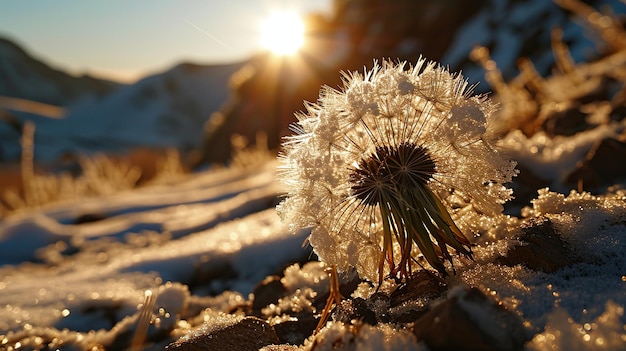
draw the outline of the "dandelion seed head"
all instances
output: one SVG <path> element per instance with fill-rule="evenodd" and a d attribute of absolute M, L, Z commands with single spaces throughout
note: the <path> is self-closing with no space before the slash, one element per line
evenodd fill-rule
<path fill-rule="evenodd" d="M 516 174 L 515 163 L 502 157 L 492 144 L 493 137 L 489 130 L 491 117 L 495 107 L 486 97 L 472 97 L 463 76 L 452 74 L 435 63 L 420 59 L 414 66 L 386 61 L 363 73 L 344 74 L 344 88 L 339 91 L 323 88 L 317 103 L 308 105 L 305 113 L 299 114 L 294 136 L 286 138 L 281 156 L 280 178 L 287 189 L 287 196 L 277 208 L 280 216 L 294 230 L 306 227 L 313 227 L 309 240 L 320 259 L 343 269 L 354 266 L 363 278 L 380 282 L 383 275 L 409 279 L 420 253 L 442 275 L 446 274 L 445 264 L 452 263 L 449 249 L 471 257 L 469 249 L 472 225 L 466 219 L 476 220 L 476 216 L 492 216 L 501 214 L 503 203 L 511 198 L 511 191 L 502 185 Z"/>

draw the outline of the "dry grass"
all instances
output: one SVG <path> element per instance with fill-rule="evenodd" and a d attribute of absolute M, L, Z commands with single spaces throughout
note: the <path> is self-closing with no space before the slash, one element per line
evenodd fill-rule
<path fill-rule="evenodd" d="M 620 20 L 613 13 L 603 14 L 579 0 L 554 0 L 557 4 L 581 18 L 583 24 L 597 40 L 598 47 L 602 49 L 598 58 L 591 62 L 575 63 L 572 58 L 569 49 L 562 39 L 562 29 L 556 28 L 552 31 L 551 40 L 556 65 L 551 77 L 541 77 L 530 60 L 523 58 L 518 59 L 520 74 L 509 82 L 505 82 L 495 63 L 491 58 L 487 47 L 476 47 L 469 56 L 484 67 L 486 79 L 494 89 L 501 105 L 501 109 L 498 115 L 498 127 L 502 133 L 518 130 L 529 136 L 545 129 L 546 122 L 556 114 L 571 108 L 582 98 L 600 94 L 606 87 L 607 82 L 613 82 L 613 89 L 618 93 L 610 94 L 589 103 L 580 108 L 590 110 L 595 108 L 599 111 L 594 116 L 594 120 L 605 123 L 611 122 L 608 113 L 626 103 L 626 30 Z"/>
<path fill-rule="evenodd" d="M 142 186 L 165 184 L 174 184 L 183 180 L 188 173 L 181 160 L 180 154 L 176 150 L 158 151 L 145 149 L 135 150 L 124 156 L 115 156 L 99 155 L 78 157 L 76 161 L 81 174 L 75 175 L 68 172 L 52 173 L 36 169 L 34 161 L 34 145 L 35 125 L 26 122 L 20 142 L 22 151 L 20 167 L 8 167 L 0 171 L 1 182 L 0 187 L 0 218 L 15 213 L 62 201 L 75 201 L 83 198 L 108 195 Z M 263 134 L 258 134 L 256 143 L 251 144 L 242 136 L 232 136 L 233 154 L 229 167 L 249 170 L 264 165 L 277 156 L 267 148 L 267 137 Z M 210 169 L 219 169 L 216 165 Z"/>
<path fill-rule="evenodd" d="M 270 160 L 274 160 L 276 157 L 276 153 L 269 150 L 268 144 L 267 133 L 259 132 L 256 137 L 256 141 L 254 144 L 250 144 L 246 138 L 240 135 L 235 135 L 231 137 L 232 151 L 232 157 L 229 163 L 230 167 L 245 169 L 252 169 L 264 165 Z"/>
<path fill-rule="evenodd" d="M 178 152 L 174 150 L 169 150 L 164 153 L 145 150 L 137 150 L 124 157 L 116 157 L 103 155 L 81 156 L 76 160 L 81 171 L 78 177 L 68 172 L 54 173 L 48 173 L 37 170 L 34 163 L 34 146 L 35 125 L 27 122 L 24 127 L 22 137 L 20 141 L 22 149 L 21 162 L 19 168 L 10 168 L 2 173 L 3 183 L 0 189 L 0 216 L 5 216 L 9 214 L 58 202 L 105 195 L 127 190 L 143 185 L 170 183 L 178 181 L 186 174 Z"/>

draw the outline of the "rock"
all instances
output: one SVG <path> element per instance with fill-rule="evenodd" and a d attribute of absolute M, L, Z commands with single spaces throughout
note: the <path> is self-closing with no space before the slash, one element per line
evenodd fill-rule
<path fill-rule="evenodd" d="M 199 351 L 203 350 L 218 351 L 244 351 L 248 350 L 252 351 L 256 351 L 265 346 L 280 343 L 274 328 L 264 321 L 254 317 L 237 317 L 233 315 L 222 315 L 209 321 L 201 328 L 190 333 L 167 346 L 165 350 L 170 351 Z"/>
<path fill-rule="evenodd" d="M 232 263 L 225 260 L 213 260 L 209 261 L 201 260 L 196 262 L 193 268 L 193 273 L 189 281 L 185 282 L 189 287 L 189 289 L 193 291 L 198 288 L 208 289 L 207 294 L 217 295 L 223 291 L 223 287 L 215 282 L 222 282 L 224 283 L 237 279 L 238 273 L 232 265 Z M 217 285 L 217 289 L 212 288 Z"/>
<path fill-rule="evenodd" d="M 584 160 L 578 163 L 574 171 L 567 176 L 566 182 L 582 190 L 586 190 L 602 188 L 606 188 L 619 182 L 626 183 L 626 162 L 617 161 L 626 159 L 626 141 L 611 138 L 606 138 L 597 143 L 587 154 Z"/>
<path fill-rule="evenodd" d="M 313 314 L 303 313 L 300 314 L 294 319 L 273 325 L 280 342 L 286 344 L 299 345 L 303 343 L 305 339 L 312 335 L 320 319 L 315 317 Z"/>
<path fill-rule="evenodd" d="M 402 304 L 409 300 L 413 300 L 421 298 L 432 298 L 441 296 L 441 294 L 447 290 L 447 285 L 433 274 L 423 270 L 416 272 L 408 282 L 397 289 L 391 294 L 391 300 L 390 302 L 391 308 Z"/>
<path fill-rule="evenodd" d="M 428 309 L 428 305 L 426 301 L 440 297 L 448 288 L 445 283 L 431 273 L 421 270 L 414 274 L 411 280 L 394 291 L 391 295 L 390 304 L 390 308 L 396 308 L 400 306 L 405 306 L 399 314 L 394 316 L 394 322 L 399 323 L 409 323 L 414 321 L 421 317 Z M 423 302 L 423 308 L 421 305 L 420 301 Z"/>
<path fill-rule="evenodd" d="M 376 314 L 370 307 L 367 301 L 362 298 L 358 297 L 353 299 L 343 300 L 340 305 L 338 305 L 332 318 L 336 321 L 340 321 L 351 325 L 354 321 L 360 321 L 372 325 L 376 325 L 378 322 Z"/>
<path fill-rule="evenodd" d="M 285 287 L 282 283 L 280 277 L 275 275 L 267 277 L 253 289 L 252 294 L 254 296 L 251 307 L 251 314 L 258 317 L 261 317 L 261 310 L 270 304 L 279 302 L 277 301 L 286 295 L 287 291 Z"/>
<path fill-rule="evenodd" d="M 513 246 L 506 254 L 495 261 L 508 266 L 514 266 L 520 264 L 532 270 L 550 273 L 562 268 L 570 265 L 575 262 L 576 253 L 561 238 L 549 219 L 533 219 L 522 230 L 522 234 L 519 239 L 520 244 Z"/>
<path fill-rule="evenodd" d="M 617 105 L 619 106 L 615 106 L 609 114 L 609 119 L 613 121 L 620 121 L 626 118 L 626 105 Z"/>
<path fill-rule="evenodd" d="M 588 115 L 581 110 L 580 103 L 576 103 L 560 111 L 553 112 L 550 116 L 546 117 L 542 129 L 551 136 L 561 135 L 570 136 L 588 129 L 590 127 L 586 121 Z"/>
<path fill-rule="evenodd" d="M 537 193 L 537 189 L 545 188 L 550 186 L 551 181 L 543 178 L 536 174 L 534 172 L 530 167 L 520 163 L 515 167 L 519 170 L 519 174 L 512 180 L 511 187 L 515 195 L 514 199 L 504 204 L 505 208 L 513 210 L 517 213 L 519 213 L 521 208 L 530 205 L 532 199 L 536 197 Z"/>
<path fill-rule="evenodd" d="M 380 292 L 375 292 L 366 300 L 361 298 L 347 299 L 342 301 L 341 305 L 336 308 L 332 318 L 336 321 L 340 321 L 348 324 L 352 324 L 357 321 L 374 326 L 380 323 L 406 324 L 414 322 L 426 313 L 430 301 L 440 297 L 447 289 L 446 284 L 430 273 L 422 270 L 415 273 L 410 281 L 393 291 L 390 295 Z"/>
<path fill-rule="evenodd" d="M 103 220 L 107 218 L 108 216 L 104 213 L 86 213 L 81 215 L 76 218 L 74 224 L 80 225 L 81 224 L 91 223 Z"/>
<path fill-rule="evenodd" d="M 452 290 L 448 299 L 435 306 L 414 324 L 413 331 L 418 340 L 424 342 L 432 351 L 443 350 L 499 350 L 503 351 L 512 350 L 521 350 L 526 339 L 525 331 L 520 317 L 502 307 L 475 288 L 466 289 L 457 288 Z"/>

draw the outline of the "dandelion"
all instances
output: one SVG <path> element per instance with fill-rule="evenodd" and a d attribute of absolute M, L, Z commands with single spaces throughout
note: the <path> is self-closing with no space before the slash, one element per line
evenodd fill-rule
<path fill-rule="evenodd" d="M 380 284 L 385 276 L 401 281 L 410 279 L 414 270 L 421 266 L 420 255 L 442 276 L 447 276 L 446 264 L 452 265 L 452 251 L 471 258 L 471 233 L 458 208 L 465 207 L 486 216 L 500 214 L 504 202 L 511 198 L 511 191 L 504 186 L 516 174 L 515 163 L 502 157 L 493 146 L 495 135 L 490 132 L 489 124 L 495 105 L 483 96 L 472 96 L 466 80 L 460 75 L 452 74 L 435 63 L 420 59 L 414 66 L 386 61 L 363 73 L 344 74 L 344 87 L 340 92 L 327 87 L 322 89 L 318 102 L 306 105 L 306 111 L 297 115 L 298 123 L 293 125 L 294 135 L 286 138 L 280 158 L 280 177 L 287 188 L 286 198 L 277 206 L 279 216 L 295 230 L 311 226 L 309 242 L 321 260 L 342 270 L 354 267 L 361 277 Z"/>

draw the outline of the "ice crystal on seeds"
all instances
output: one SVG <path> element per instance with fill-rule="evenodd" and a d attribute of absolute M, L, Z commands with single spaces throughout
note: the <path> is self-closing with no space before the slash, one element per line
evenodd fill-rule
<path fill-rule="evenodd" d="M 420 59 L 414 67 L 386 62 L 361 75 L 357 73 L 344 75 L 344 88 L 341 92 L 324 87 L 317 104 L 307 105 L 307 112 L 297 116 L 299 121 L 293 129 L 298 133 L 286 140 L 281 158 L 281 177 L 288 190 L 287 198 L 278 206 L 279 215 L 294 229 L 313 227 L 309 240 L 320 259 L 343 270 L 351 266 L 363 277 L 380 283 L 384 274 L 401 279 L 410 278 L 420 250 L 430 265 L 445 275 L 444 261 L 453 262 L 448 247 L 469 257 L 471 227 L 462 213 L 453 209 L 461 201 L 474 215 L 493 216 L 501 214 L 503 203 L 511 197 L 511 191 L 502 185 L 515 175 L 515 163 L 502 158 L 492 146 L 493 138 L 488 129 L 494 106 L 487 98 L 471 96 L 463 76 L 452 74 L 435 63 Z"/>

